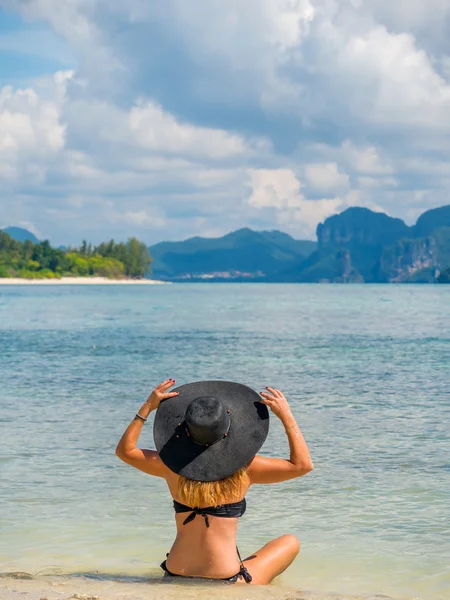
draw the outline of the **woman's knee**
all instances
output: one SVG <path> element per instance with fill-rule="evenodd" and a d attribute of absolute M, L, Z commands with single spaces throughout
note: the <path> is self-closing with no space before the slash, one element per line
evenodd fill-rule
<path fill-rule="evenodd" d="M 291 534 L 285 534 L 279 538 L 280 542 L 282 542 L 284 547 L 289 550 L 292 554 L 297 555 L 300 551 L 300 542 L 297 537 Z"/>

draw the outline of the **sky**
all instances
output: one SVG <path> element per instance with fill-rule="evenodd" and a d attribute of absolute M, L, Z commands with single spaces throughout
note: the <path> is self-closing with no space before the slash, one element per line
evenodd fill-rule
<path fill-rule="evenodd" d="M 0 226 L 20 225 L 57 244 L 79 244 L 83 238 L 94 242 L 135 236 L 150 244 L 163 240 L 180 240 L 194 235 L 218 236 L 241 227 L 284 230 L 298 239 L 314 239 L 318 222 L 351 206 L 362 206 L 401 218 L 411 225 L 424 210 L 450 203 L 450 1 L 444 0 L 166 0 L 159 2 L 139 0 L 0 0 Z"/>

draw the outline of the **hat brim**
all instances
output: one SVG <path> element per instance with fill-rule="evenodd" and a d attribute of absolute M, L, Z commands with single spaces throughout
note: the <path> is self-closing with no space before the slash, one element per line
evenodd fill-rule
<path fill-rule="evenodd" d="M 154 423 L 154 441 L 160 457 L 166 466 L 174 472 L 187 478 L 199 481 L 215 481 L 228 477 L 248 463 L 257 453 L 266 439 L 269 428 L 269 415 L 267 407 L 261 402 L 258 394 L 250 388 L 239 383 L 224 381 L 202 381 L 187 384 L 177 387 L 172 391 L 178 391 L 179 395 L 163 401 L 157 410 Z M 231 424 L 227 436 L 207 447 L 197 444 L 189 435 L 183 419 L 190 401 L 203 396 L 212 396 L 220 399 L 230 414 Z"/>

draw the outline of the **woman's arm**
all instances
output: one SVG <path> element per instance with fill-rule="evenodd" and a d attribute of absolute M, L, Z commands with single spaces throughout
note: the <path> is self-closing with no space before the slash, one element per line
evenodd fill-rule
<path fill-rule="evenodd" d="M 249 467 L 248 473 L 251 483 L 275 483 L 302 476 L 313 470 L 313 465 L 307 445 L 285 398 L 281 391 L 273 388 L 267 387 L 268 392 L 261 392 L 262 398 L 261 402 L 267 405 L 273 413 L 280 419 L 284 426 L 288 439 L 290 451 L 290 460 L 284 459 L 263 457 L 258 455 L 254 458 Z"/>
<path fill-rule="evenodd" d="M 157 452 L 150 450 L 136 448 L 137 443 L 145 421 L 136 416 L 126 430 L 119 442 L 116 449 L 116 455 L 123 461 L 140 470 L 152 475 L 164 477 L 168 469 L 161 460 Z M 175 380 L 169 379 L 157 386 L 152 392 L 147 400 L 136 414 L 141 416 L 143 419 L 147 419 L 151 412 L 157 409 L 162 400 L 176 396 L 179 392 L 173 392 L 167 393 L 167 390 L 175 384 Z"/>

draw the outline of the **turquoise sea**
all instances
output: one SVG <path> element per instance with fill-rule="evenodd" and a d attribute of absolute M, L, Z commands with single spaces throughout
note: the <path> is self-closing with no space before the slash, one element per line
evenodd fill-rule
<path fill-rule="evenodd" d="M 0 579 L 4 597 L 28 597 L 65 598 L 76 589 L 79 597 L 93 590 L 103 598 L 213 597 L 213 586 L 147 585 L 160 582 L 159 564 L 170 547 L 175 529 L 171 503 L 164 483 L 125 466 L 113 454 L 118 439 L 156 382 L 172 376 L 180 383 L 209 378 L 235 380 L 259 390 L 268 385 L 279 387 L 288 397 L 311 451 L 316 470 L 304 478 L 278 485 L 255 487 L 248 492 L 248 510 L 241 522 L 237 542 L 245 555 L 281 533 L 292 532 L 300 538 L 303 550 L 293 566 L 268 589 L 249 590 L 249 586 L 227 586 L 228 597 L 270 597 L 266 594 L 292 598 L 395 598 L 450 599 L 450 286 L 203 284 L 177 284 L 156 286 L 0 286 L 0 353 L 1 491 L 0 572 L 30 572 L 35 580 Z M 262 453 L 287 456 L 288 446 L 279 422 L 272 416 L 269 436 Z M 146 423 L 140 444 L 152 447 L 152 424 Z"/>

